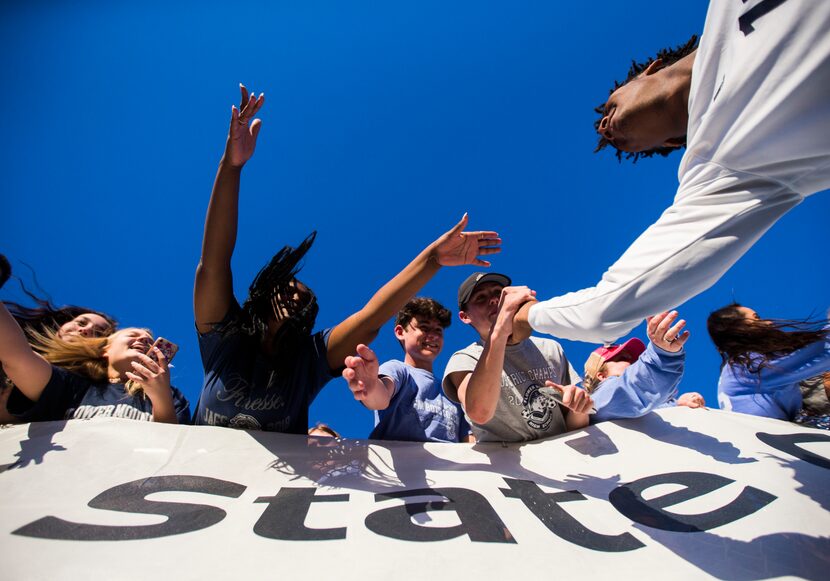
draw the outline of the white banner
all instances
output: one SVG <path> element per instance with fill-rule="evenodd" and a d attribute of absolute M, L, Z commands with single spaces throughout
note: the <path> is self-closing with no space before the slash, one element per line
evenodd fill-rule
<path fill-rule="evenodd" d="M 4 579 L 203 579 L 207 578 L 358 579 L 404 578 L 508 580 L 528 578 L 687 578 L 762 579 L 781 576 L 828 579 L 830 568 L 830 434 L 787 423 L 718 411 L 674 408 L 636 420 L 605 423 L 553 439 L 521 445 L 424 444 L 325 439 L 208 427 L 175 426 L 114 419 L 33 424 L 0 429 L 0 565 Z"/>

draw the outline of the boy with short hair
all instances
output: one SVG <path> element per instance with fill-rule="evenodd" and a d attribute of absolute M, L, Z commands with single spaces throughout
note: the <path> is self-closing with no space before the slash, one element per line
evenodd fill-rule
<path fill-rule="evenodd" d="M 359 345 L 356 357 L 346 357 L 343 375 L 356 399 L 375 412 L 375 427 L 369 439 L 388 440 L 447 442 L 470 442 L 470 429 L 459 406 L 444 396 L 440 383 L 433 375 L 433 364 L 443 348 L 443 332 L 451 323 L 451 312 L 432 298 L 416 298 L 409 301 L 396 316 L 394 332 L 405 353 L 404 361 L 390 360 L 379 366 L 377 357 L 367 345 Z"/>
<path fill-rule="evenodd" d="M 512 323 L 517 309 L 534 298 L 535 292 L 525 286 L 511 286 L 511 278 L 499 273 L 474 273 L 463 282 L 458 291 L 459 318 L 474 329 L 479 337 L 478 341 L 452 355 L 445 371 L 442 387 L 450 399 L 460 402 L 473 427 L 474 434 L 478 442 L 520 442 L 546 438 L 586 426 L 593 402 L 585 391 L 573 384 L 580 380 L 557 341 L 535 337 L 514 341 Z M 561 392 L 560 400 L 550 395 L 551 389 Z"/>

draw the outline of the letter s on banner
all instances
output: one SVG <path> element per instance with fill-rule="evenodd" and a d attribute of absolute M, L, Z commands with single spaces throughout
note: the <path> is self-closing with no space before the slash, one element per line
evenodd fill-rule
<path fill-rule="evenodd" d="M 55 540 L 106 541 L 139 540 L 157 538 L 191 532 L 209 527 L 224 519 L 226 512 L 219 508 L 202 504 L 167 502 L 145 500 L 148 495 L 159 492 L 195 492 L 233 498 L 241 496 L 246 487 L 237 483 L 208 477 L 172 475 L 146 478 L 115 486 L 101 493 L 88 503 L 90 508 L 130 513 L 162 515 L 169 517 L 167 521 L 153 525 L 127 526 L 97 525 L 67 521 L 53 516 L 43 517 L 12 532 L 16 535 Z"/>

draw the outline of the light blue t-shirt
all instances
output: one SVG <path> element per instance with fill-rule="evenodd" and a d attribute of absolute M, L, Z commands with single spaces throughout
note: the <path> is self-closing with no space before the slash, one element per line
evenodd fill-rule
<path fill-rule="evenodd" d="M 683 376 L 685 357 L 685 349 L 675 353 L 662 350 L 650 343 L 639 359 L 626 368 L 621 376 L 610 377 L 601 382 L 592 394 L 597 413 L 590 416 L 591 423 L 616 419 L 623 419 L 640 417 L 655 409 L 666 407 L 677 396 L 677 388 Z"/>
<path fill-rule="evenodd" d="M 397 360 L 390 360 L 380 366 L 379 375 L 389 377 L 395 385 L 395 390 L 388 407 L 384 410 L 375 411 L 375 427 L 369 437 L 370 439 L 408 441 L 459 442 L 461 437 L 470 433 L 470 428 L 459 405 L 448 399 L 442 392 L 441 385 L 431 372 L 411 366 Z"/>

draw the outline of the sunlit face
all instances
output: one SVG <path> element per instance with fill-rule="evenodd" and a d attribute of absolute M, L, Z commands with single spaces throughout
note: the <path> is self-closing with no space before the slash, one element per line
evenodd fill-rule
<path fill-rule="evenodd" d="M 734 309 L 739 313 L 748 321 L 760 321 L 761 319 L 757 312 L 750 308 L 741 306 Z"/>
<path fill-rule="evenodd" d="M 396 337 L 402 342 L 407 358 L 412 359 L 414 363 L 426 363 L 431 364 L 440 353 L 443 346 L 444 330 L 437 319 L 426 319 L 420 320 L 414 316 L 406 326 L 396 325 L 395 330 Z"/>
<path fill-rule="evenodd" d="M 498 307 L 502 291 L 504 287 L 500 284 L 496 282 L 487 282 L 478 286 L 471 295 L 463 310 L 459 312 L 459 316 L 464 323 L 472 325 L 482 336 L 489 334 L 491 328 L 496 319 L 498 312 Z"/>
<path fill-rule="evenodd" d="M 95 313 L 84 313 L 65 323 L 60 327 L 57 334 L 59 338 L 65 340 L 70 337 L 76 336 L 85 337 L 98 337 L 105 336 L 112 332 L 112 327 L 108 321 L 103 317 Z"/>
<path fill-rule="evenodd" d="M 110 336 L 105 350 L 105 354 L 111 367 L 120 370 L 131 370 L 130 365 L 132 361 L 138 361 L 140 355 L 145 354 L 153 344 L 153 337 L 146 329 L 136 328 L 126 328 L 115 333 Z"/>
<path fill-rule="evenodd" d="M 681 119 L 667 105 L 667 100 L 661 75 L 655 75 L 663 68 L 659 61 L 655 61 L 642 73 L 614 91 L 605 104 L 604 115 L 596 131 L 619 150 L 627 152 L 643 152 L 659 147 L 676 147 L 683 144 L 686 130 L 686 119 Z"/>

